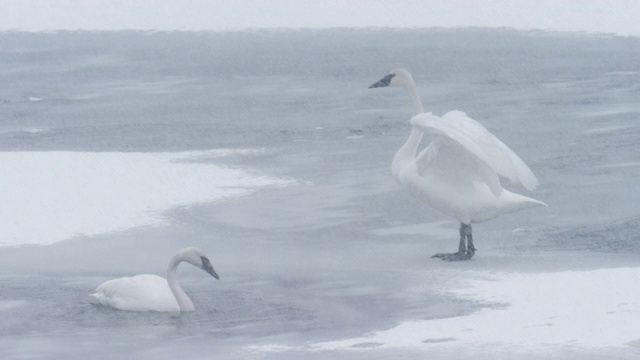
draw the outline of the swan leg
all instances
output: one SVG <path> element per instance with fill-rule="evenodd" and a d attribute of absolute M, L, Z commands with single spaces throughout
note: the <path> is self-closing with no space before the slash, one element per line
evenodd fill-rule
<path fill-rule="evenodd" d="M 472 229 L 470 224 L 468 224 L 467 227 L 468 232 L 466 233 L 467 245 L 467 253 L 470 259 L 474 255 L 476 250 L 473 244 Z"/>
<path fill-rule="evenodd" d="M 472 233 L 472 229 L 470 224 L 461 223 L 459 231 L 460 235 L 460 239 L 458 252 L 454 253 L 439 253 L 432 256 L 432 258 L 440 258 L 443 260 L 451 261 L 455 261 L 468 260 L 472 258 L 475 253 L 476 249 L 473 245 Z"/>

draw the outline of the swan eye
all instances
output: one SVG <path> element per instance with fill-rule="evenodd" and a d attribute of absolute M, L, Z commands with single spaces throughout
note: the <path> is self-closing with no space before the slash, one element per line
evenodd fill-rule
<path fill-rule="evenodd" d="M 208 267 L 212 267 L 212 266 L 209 259 L 207 257 L 201 256 L 202 268 L 205 269 Z"/>

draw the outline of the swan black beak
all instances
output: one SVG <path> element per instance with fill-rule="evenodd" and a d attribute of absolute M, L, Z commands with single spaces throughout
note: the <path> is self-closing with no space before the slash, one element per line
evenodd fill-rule
<path fill-rule="evenodd" d="M 369 87 L 369 88 L 388 87 L 392 78 L 396 75 L 394 74 L 388 74 L 380 80 Z"/>
<path fill-rule="evenodd" d="M 202 269 L 204 270 L 218 280 L 220 279 L 218 275 L 213 268 L 208 258 L 204 257 L 201 257 L 202 263 Z"/>

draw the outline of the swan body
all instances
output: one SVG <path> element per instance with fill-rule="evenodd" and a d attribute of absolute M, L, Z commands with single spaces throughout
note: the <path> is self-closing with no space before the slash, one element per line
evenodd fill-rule
<path fill-rule="evenodd" d="M 451 111 L 440 117 L 424 112 L 414 81 L 410 73 L 403 69 L 395 69 L 370 88 L 393 86 L 404 88 L 410 97 L 415 115 L 410 121 L 412 129 L 408 139 L 396 153 L 392 163 L 392 173 L 399 184 L 415 196 L 440 211 L 456 218 L 460 221 L 461 244 L 457 253 L 435 255 L 448 260 L 465 260 L 471 258 L 475 251 L 472 241 L 471 223 L 483 222 L 507 213 L 538 206 L 547 206 L 543 202 L 503 189 L 500 180 L 500 176 L 521 184 L 528 190 L 534 190 L 538 185 L 538 180 L 525 163 L 508 147 L 479 123 L 460 111 Z M 432 142 L 417 155 L 417 151 L 424 134 L 428 134 Z M 467 239 L 467 244 L 463 248 L 463 239 Z"/>
<path fill-rule="evenodd" d="M 146 274 L 109 280 L 99 285 L 91 296 L 95 298 L 99 304 L 121 310 L 134 311 L 183 312 L 195 311 L 192 302 L 177 282 L 176 275 L 177 266 L 184 261 L 202 269 L 217 279 L 219 279 L 209 260 L 199 248 L 189 247 L 179 251 L 173 256 L 168 265 L 166 278 L 155 275 Z"/>

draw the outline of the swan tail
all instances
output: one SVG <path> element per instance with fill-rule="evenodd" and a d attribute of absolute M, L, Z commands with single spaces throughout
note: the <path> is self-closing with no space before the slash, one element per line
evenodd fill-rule
<path fill-rule="evenodd" d="M 472 223 L 478 223 L 487 221 L 493 219 L 502 215 L 527 209 L 542 206 L 548 206 L 545 203 L 528 197 L 503 190 L 502 195 L 494 200 L 498 201 L 492 206 L 483 207 L 481 211 L 470 214 L 469 218 Z M 467 218 L 460 218 L 462 223 Z"/>
<path fill-rule="evenodd" d="M 96 292 L 89 295 L 91 303 L 99 305 L 103 305 L 103 306 L 107 305 L 108 306 L 109 305 L 104 296 L 104 294 L 97 292 Z"/>
<path fill-rule="evenodd" d="M 526 209 L 531 208 L 542 206 L 548 206 L 547 204 L 538 200 L 528 197 L 510 192 L 505 190 L 500 198 L 503 202 L 506 212 L 513 212 Z"/>

